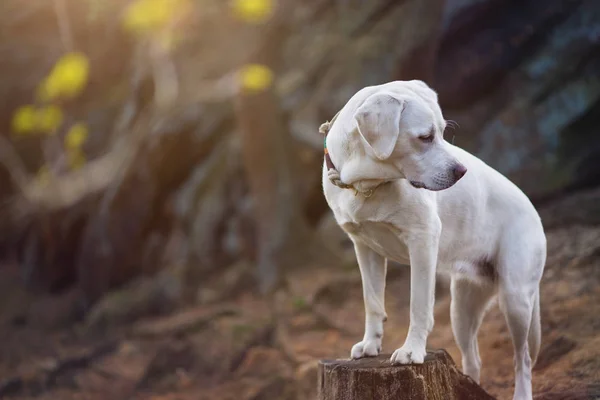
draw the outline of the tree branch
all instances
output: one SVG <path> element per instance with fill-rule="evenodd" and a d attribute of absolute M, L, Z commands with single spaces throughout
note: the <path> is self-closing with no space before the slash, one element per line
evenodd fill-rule
<path fill-rule="evenodd" d="M 69 51 L 73 51 L 74 47 L 70 24 L 66 7 L 65 0 L 54 0 L 53 3 L 59 29 L 61 40 L 65 50 Z"/>

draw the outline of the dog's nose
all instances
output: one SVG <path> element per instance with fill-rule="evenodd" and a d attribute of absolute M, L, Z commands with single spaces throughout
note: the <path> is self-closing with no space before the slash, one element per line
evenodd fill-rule
<path fill-rule="evenodd" d="M 463 165 L 459 163 L 455 165 L 453 169 L 453 174 L 456 180 L 457 181 L 461 179 L 465 174 L 467 172 L 467 168 Z"/>

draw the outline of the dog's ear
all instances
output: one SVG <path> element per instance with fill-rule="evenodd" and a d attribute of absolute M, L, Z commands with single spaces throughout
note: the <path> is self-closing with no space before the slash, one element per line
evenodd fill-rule
<path fill-rule="evenodd" d="M 405 102 L 390 95 L 385 93 L 378 93 L 370 96 L 365 101 L 356 111 L 354 117 L 357 123 L 359 133 L 366 142 L 372 149 L 376 157 L 381 160 L 389 159 L 396 144 L 400 130 L 400 121 Z"/>

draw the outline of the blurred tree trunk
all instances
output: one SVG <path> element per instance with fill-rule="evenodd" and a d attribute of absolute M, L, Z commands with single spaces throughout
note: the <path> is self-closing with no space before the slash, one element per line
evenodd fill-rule
<path fill-rule="evenodd" d="M 300 177 L 294 173 L 298 161 L 293 150 L 292 136 L 288 130 L 278 104 L 279 100 L 272 88 L 256 93 L 241 91 L 236 102 L 236 113 L 240 128 L 243 161 L 252 196 L 258 241 L 258 275 L 260 288 L 265 293 L 275 291 L 282 282 L 283 269 L 294 263 L 299 263 L 307 253 L 306 248 L 310 241 L 310 229 L 303 213 L 303 205 L 297 189 Z M 279 70 L 281 58 L 281 50 L 287 35 L 285 19 L 286 10 L 280 5 L 273 19 L 259 31 L 258 50 L 252 56 L 248 63 L 265 65 L 275 72 Z"/>
<path fill-rule="evenodd" d="M 173 216 L 164 211 L 167 199 L 189 175 L 195 166 L 204 161 L 217 144 L 223 139 L 222 130 L 225 111 L 214 108 L 175 115 L 162 125 L 165 129 L 157 129 L 142 144 L 138 154 L 127 170 L 121 182 L 117 182 L 104 193 L 82 234 L 78 260 L 79 285 L 85 309 L 89 307 L 110 289 L 125 283 L 136 276 L 155 272 L 161 267 L 160 260 L 161 251 L 172 228 Z"/>

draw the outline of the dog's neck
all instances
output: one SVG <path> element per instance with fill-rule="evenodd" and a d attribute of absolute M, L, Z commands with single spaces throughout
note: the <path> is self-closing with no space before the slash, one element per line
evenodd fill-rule
<path fill-rule="evenodd" d="M 339 174 L 342 182 L 353 187 L 360 192 L 365 192 L 373 189 L 388 181 L 400 178 L 398 170 L 392 165 L 374 159 L 368 155 L 366 147 L 356 127 L 349 129 L 343 126 L 338 126 L 329 133 L 326 138 L 326 147 L 332 162 Z"/>

